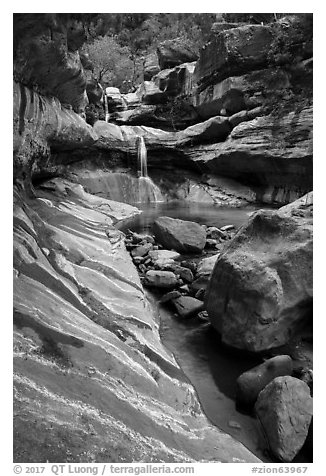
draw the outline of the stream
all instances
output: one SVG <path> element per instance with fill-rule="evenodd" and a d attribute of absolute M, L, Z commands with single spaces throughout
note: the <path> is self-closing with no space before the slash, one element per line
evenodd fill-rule
<path fill-rule="evenodd" d="M 204 412 L 209 420 L 224 432 L 229 434 L 242 443 L 253 453 L 264 462 L 274 461 L 268 450 L 268 444 L 260 424 L 253 414 L 249 414 L 239 410 L 236 405 L 236 380 L 244 372 L 262 362 L 261 357 L 226 348 L 221 342 L 219 336 L 210 324 L 197 319 L 181 320 L 175 316 L 173 310 L 159 304 L 159 300 L 162 295 L 160 290 L 145 289 L 145 293 L 160 323 L 160 333 L 162 341 L 168 350 L 172 352 L 181 369 L 196 391 Z M 237 229 L 247 222 L 250 215 L 262 207 L 252 205 L 241 208 L 220 207 L 215 205 L 177 201 L 155 203 L 135 204 L 143 212 L 139 215 L 120 223 L 116 226 L 122 231 L 130 230 L 145 234 L 151 233 L 151 227 L 156 218 L 160 216 L 167 216 L 196 222 L 203 225 L 220 227 L 232 224 Z M 301 450 L 292 462 L 304 462 L 309 461 L 305 451 Z M 183 258 L 189 258 L 200 259 L 196 255 L 188 255 Z"/>
<path fill-rule="evenodd" d="M 262 460 L 266 462 L 271 461 L 267 453 L 267 446 L 259 423 L 253 416 L 238 411 L 235 401 L 236 387 L 236 379 L 240 374 L 261 362 L 258 356 L 246 356 L 230 351 L 220 344 L 218 336 L 210 324 L 194 319 L 185 321 L 174 317 L 174 313 L 166 307 L 160 305 L 158 301 L 162 293 L 158 291 L 146 291 L 147 297 L 160 321 L 160 331 L 162 342 L 174 355 L 182 370 L 195 389 L 204 411 L 209 420 L 219 428 L 241 442 Z M 191 203 L 178 201 L 173 202 L 136 204 L 142 210 L 141 214 L 117 225 L 122 231 L 131 230 L 140 233 L 151 233 L 151 225 L 158 216 L 168 216 L 207 225 L 220 227 L 231 224 L 238 228 L 245 223 L 251 214 L 260 207 L 251 206 L 240 208 L 221 207 L 199 203 Z"/>

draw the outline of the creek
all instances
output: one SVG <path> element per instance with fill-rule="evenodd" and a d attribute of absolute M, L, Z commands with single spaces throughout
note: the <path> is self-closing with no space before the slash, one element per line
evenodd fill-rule
<path fill-rule="evenodd" d="M 261 362 L 258 357 L 239 354 L 225 348 L 219 341 L 219 337 L 209 323 L 202 322 L 197 319 L 183 320 L 176 318 L 171 310 L 159 304 L 159 299 L 162 293 L 153 291 L 146 291 L 147 298 L 151 304 L 154 311 L 160 320 L 160 331 L 162 342 L 174 355 L 183 372 L 195 389 L 204 411 L 209 420 L 219 428 L 241 442 L 263 461 L 271 461 L 267 455 L 267 446 L 259 423 L 253 416 L 240 412 L 236 407 L 235 397 L 236 393 L 236 379 L 240 374 Z M 168 216 L 185 220 L 194 221 L 203 225 L 222 227 L 231 224 L 238 228 L 247 221 L 251 213 L 260 208 L 251 206 L 240 208 L 221 207 L 199 203 L 189 203 L 181 201 L 173 201 L 161 203 L 150 203 L 136 204 L 142 210 L 141 214 L 117 225 L 122 231 L 130 230 L 146 234 L 151 232 L 151 225 L 158 216 Z"/>

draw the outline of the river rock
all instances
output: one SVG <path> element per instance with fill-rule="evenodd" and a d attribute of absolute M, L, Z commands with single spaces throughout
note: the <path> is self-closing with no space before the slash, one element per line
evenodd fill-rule
<path fill-rule="evenodd" d="M 198 253 L 202 251 L 205 245 L 206 239 L 206 233 L 204 228 L 200 225 L 194 222 L 171 218 L 169 217 L 160 217 L 153 223 L 153 231 L 157 240 L 163 245 L 169 249 L 173 249 L 181 253 Z"/>
<path fill-rule="evenodd" d="M 149 286 L 151 286 L 161 288 L 172 288 L 177 285 L 178 281 L 176 276 L 173 272 L 169 271 L 155 270 L 150 270 L 146 272 L 145 279 L 146 279 L 145 283 Z"/>
<path fill-rule="evenodd" d="M 179 275 L 180 275 L 181 279 L 188 283 L 191 283 L 194 279 L 193 275 L 190 269 L 185 267 L 180 267 L 176 270 Z"/>
<path fill-rule="evenodd" d="M 280 346 L 286 343 L 293 334 L 307 319 L 311 319 L 312 289 L 312 193 L 295 202 L 276 211 L 268 210 L 260 210 L 250 217 L 248 223 L 235 235 L 219 258 L 213 270 L 206 294 L 205 302 L 212 324 L 221 335 L 223 342 L 231 346 L 256 352 Z"/>
<path fill-rule="evenodd" d="M 181 295 L 180 291 L 176 290 L 174 290 L 165 294 L 161 297 L 160 302 L 162 304 L 170 301 L 177 298 L 181 297 Z"/>
<path fill-rule="evenodd" d="M 178 252 L 170 250 L 166 250 L 162 249 L 163 250 L 154 250 L 149 252 L 149 255 L 154 263 L 158 260 L 169 260 L 174 261 L 174 260 L 179 258 L 180 254 Z"/>
<path fill-rule="evenodd" d="M 152 244 L 151 243 L 147 243 L 140 246 L 138 246 L 131 251 L 131 255 L 134 257 L 138 256 L 142 257 L 146 255 L 152 248 Z"/>
<path fill-rule="evenodd" d="M 261 390 L 275 378 L 280 376 L 291 375 L 293 371 L 293 366 L 291 357 L 287 355 L 278 355 L 247 371 L 240 375 L 237 380 L 237 402 L 249 407 L 254 405 Z"/>
<path fill-rule="evenodd" d="M 197 60 L 198 55 L 190 46 L 186 45 L 183 38 L 176 38 L 171 40 L 167 40 L 160 43 L 157 49 L 157 53 L 159 65 L 162 70 L 169 68 L 172 68 L 183 63 L 192 62 Z"/>
<path fill-rule="evenodd" d="M 180 317 L 185 318 L 190 318 L 194 316 L 204 309 L 204 305 L 203 302 L 189 296 L 182 296 L 172 301 Z"/>
<path fill-rule="evenodd" d="M 271 382 L 260 392 L 255 406 L 255 410 L 267 436 L 270 448 L 275 457 L 284 462 L 291 462 L 302 447 L 307 437 L 312 415 L 312 400 L 308 386 L 300 380 L 290 376 L 282 376 L 276 378 Z"/>

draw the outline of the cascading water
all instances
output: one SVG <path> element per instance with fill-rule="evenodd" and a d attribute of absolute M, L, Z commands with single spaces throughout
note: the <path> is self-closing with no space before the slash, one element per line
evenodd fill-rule
<path fill-rule="evenodd" d="M 138 166 L 140 175 L 138 180 L 139 184 L 139 203 L 150 202 L 160 202 L 164 201 L 160 190 L 153 182 L 148 175 L 147 166 L 147 151 L 144 139 L 143 137 L 137 137 L 136 146 L 137 144 L 138 160 Z"/>
<path fill-rule="evenodd" d="M 105 116 L 105 121 L 108 122 L 109 120 L 108 103 L 106 92 L 104 90 L 104 100 Z"/>

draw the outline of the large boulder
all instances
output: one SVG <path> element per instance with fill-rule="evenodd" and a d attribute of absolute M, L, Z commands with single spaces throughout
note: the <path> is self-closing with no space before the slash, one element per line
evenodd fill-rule
<path fill-rule="evenodd" d="M 167 248 L 182 253 L 198 253 L 202 251 L 206 242 L 206 233 L 204 228 L 200 225 L 194 222 L 171 218 L 169 217 L 160 217 L 153 223 L 153 231 L 156 237 L 157 241 Z"/>
<path fill-rule="evenodd" d="M 268 440 L 271 451 L 280 461 L 287 462 L 291 462 L 302 447 L 307 437 L 312 415 L 312 408 L 313 404 L 308 385 L 304 382 L 291 376 L 282 376 L 276 378 L 261 391 L 255 406 L 255 410 L 263 427 Z"/>
<path fill-rule="evenodd" d="M 237 380 L 237 400 L 239 404 L 250 407 L 254 405 L 260 392 L 276 377 L 288 375 L 292 375 L 293 369 L 293 365 L 291 357 L 287 355 L 278 355 L 247 371 L 240 375 Z"/>
<path fill-rule="evenodd" d="M 198 57 L 197 52 L 193 50 L 190 46 L 185 44 L 185 41 L 181 38 L 176 38 L 172 40 L 167 40 L 159 44 L 157 51 L 158 60 L 160 69 L 172 68 L 183 63 L 196 61 Z"/>
<path fill-rule="evenodd" d="M 252 215 L 247 224 L 240 229 L 216 262 L 206 293 L 206 307 L 212 324 L 221 334 L 223 342 L 234 347 L 257 352 L 285 344 L 304 322 L 311 317 L 312 309 L 312 193 L 291 204 L 276 211 L 268 210 L 261 210 Z"/>

